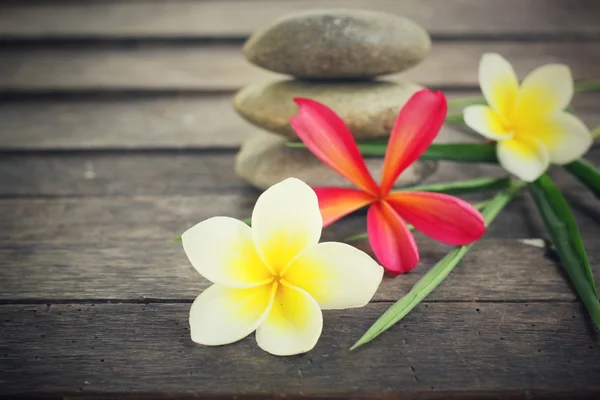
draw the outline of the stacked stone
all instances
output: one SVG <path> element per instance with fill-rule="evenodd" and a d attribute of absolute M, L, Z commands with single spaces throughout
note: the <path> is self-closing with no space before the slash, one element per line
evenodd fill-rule
<path fill-rule="evenodd" d="M 315 158 L 308 150 L 288 147 L 286 142 L 298 139 L 288 120 L 299 111 L 292 99 L 296 97 L 311 98 L 330 107 L 343 119 L 357 141 L 388 137 L 398 112 L 410 97 L 422 87 L 413 83 L 374 79 L 379 76 L 403 71 L 423 61 L 430 51 L 431 42 L 427 32 L 417 24 L 403 17 L 370 11 L 344 10 L 327 10 L 292 14 L 253 34 L 243 48 L 244 55 L 251 63 L 271 71 L 291 75 L 293 79 L 258 84 L 246 87 L 235 96 L 234 106 L 238 113 L 251 123 L 269 132 L 261 132 L 244 143 L 236 159 L 236 172 L 240 177 L 259 189 L 265 189 L 286 178 L 293 176 L 303 180 L 312 186 L 350 186 L 350 184 Z M 434 166 L 430 163 L 417 162 L 401 175 L 398 186 L 414 183 L 433 173 Z M 381 175 L 382 162 L 380 158 L 366 160 L 368 168 L 376 179 Z"/>

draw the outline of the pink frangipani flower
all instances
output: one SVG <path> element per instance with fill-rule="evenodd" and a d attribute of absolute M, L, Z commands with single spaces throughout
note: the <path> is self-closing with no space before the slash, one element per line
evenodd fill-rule
<path fill-rule="evenodd" d="M 385 156 L 381 182 L 379 186 L 370 174 L 349 129 L 333 110 L 311 99 L 295 98 L 300 113 L 290 119 L 291 125 L 301 140 L 317 158 L 354 184 L 358 188 L 320 187 L 314 189 L 317 194 L 325 227 L 358 209 L 368 206 L 367 227 L 370 244 L 376 256 L 384 267 L 392 273 L 405 273 L 415 268 L 419 261 L 418 249 L 406 222 L 433 239 L 452 245 L 463 245 L 474 242 L 485 233 L 485 225 L 482 215 L 469 203 L 447 194 L 424 192 L 398 191 L 392 192 L 392 188 L 399 175 L 422 155 L 436 137 L 446 117 L 447 107 L 445 95 L 424 89 L 414 94 L 399 113 L 392 130 Z"/>

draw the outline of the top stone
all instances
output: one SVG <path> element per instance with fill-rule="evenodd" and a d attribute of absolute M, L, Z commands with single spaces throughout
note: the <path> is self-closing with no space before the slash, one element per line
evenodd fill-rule
<path fill-rule="evenodd" d="M 319 10 L 292 14 L 277 21 L 272 25 L 255 32 L 244 45 L 243 52 L 248 60 L 256 65 L 272 71 L 307 79 L 363 79 L 391 73 L 398 73 L 417 64 L 427 56 L 431 46 L 430 37 L 424 29 L 410 20 L 399 16 L 377 12 L 357 10 Z"/>

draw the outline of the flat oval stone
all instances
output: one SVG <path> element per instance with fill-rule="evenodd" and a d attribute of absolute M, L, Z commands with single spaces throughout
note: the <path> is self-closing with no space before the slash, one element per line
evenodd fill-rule
<path fill-rule="evenodd" d="M 420 26 L 407 18 L 387 13 L 359 10 L 314 10 L 289 15 L 252 34 L 243 47 L 244 56 L 253 64 L 272 71 L 308 79 L 357 79 L 401 72 L 417 64 L 426 58 L 431 48 L 431 41 L 427 32 Z"/>
<path fill-rule="evenodd" d="M 267 133 L 260 132 L 245 142 L 237 155 L 235 169 L 238 176 L 258 189 L 265 190 L 271 186 L 289 177 L 297 177 L 313 187 L 324 186 L 353 187 L 352 184 L 325 165 L 304 148 L 293 148 L 286 146 L 287 139 Z M 395 188 L 418 183 L 428 177 L 436 171 L 437 162 L 418 160 L 406 169 L 396 182 Z M 366 165 L 377 182 L 381 178 L 383 163 L 383 157 L 366 158 Z"/>
<path fill-rule="evenodd" d="M 289 123 L 289 119 L 298 113 L 298 106 L 292 101 L 296 97 L 305 97 L 321 102 L 334 110 L 344 121 L 356 139 L 369 139 L 389 136 L 391 130 L 399 111 L 413 94 L 423 87 L 407 82 L 371 81 L 365 82 L 321 83 L 292 80 L 251 85 L 238 92 L 233 101 L 236 111 L 249 122 L 263 129 L 291 138 L 298 138 Z"/>

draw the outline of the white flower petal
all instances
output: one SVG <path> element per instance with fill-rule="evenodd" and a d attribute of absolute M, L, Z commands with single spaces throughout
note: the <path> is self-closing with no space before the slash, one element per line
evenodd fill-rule
<path fill-rule="evenodd" d="M 377 262 L 364 252 L 347 244 L 331 242 L 325 242 L 308 249 L 298 256 L 285 272 L 283 279 L 296 287 L 303 289 L 313 297 L 322 309 L 340 309 L 364 306 L 371 300 L 381 282 L 384 270 Z"/>
<path fill-rule="evenodd" d="M 252 231 L 255 244 L 267 264 L 276 272 L 287 266 L 292 259 L 304 249 L 318 243 L 321 233 L 323 222 L 316 194 L 307 184 L 296 178 L 288 178 L 265 191 L 258 199 L 252 214 Z"/>
<path fill-rule="evenodd" d="M 504 118 L 508 118 L 514 107 L 519 89 L 518 80 L 514 70 L 508 61 L 498 54 L 494 53 L 487 53 L 482 56 L 479 66 L 479 81 L 482 92 L 486 100 L 491 108 Z"/>
<path fill-rule="evenodd" d="M 311 350 L 316 344 L 322 332 L 322 313 L 316 301 L 308 294 L 300 289 L 280 284 L 269 314 L 263 323 L 256 330 L 256 341 L 262 349 L 274 355 L 283 356 L 305 353 Z"/>
<path fill-rule="evenodd" d="M 566 164 L 582 157 L 589 149 L 593 143 L 593 139 L 590 132 L 580 119 L 573 115 L 565 112 L 558 112 L 535 122 L 530 122 L 527 127 L 526 133 L 528 137 L 534 137 L 543 143 L 548 152 L 551 162 L 557 164 Z"/>
<path fill-rule="evenodd" d="M 254 331 L 263 322 L 267 315 L 274 296 L 272 285 L 266 285 L 245 289 L 235 289 L 216 284 L 211 286 L 199 295 L 191 306 L 189 320 L 192 340 L 203 345 L 222 345 L 232 343 L 242 339 Z"/>
<path fill-rule="evenodd" d="M 548 153 L 542 144 L 535 140 L 524 140 L 520 138 L 502 141 L 497 143 L 497 155 L 500 163 L 504 169 L 521 179 L 528 182 L 532 182 L 545 172 L 549 165 L 549 157 Z"/>
<path fill-rule="evenodd" d="M 189 229 L 182 236 L 182 241 L 185 252 L 195 269 L 203 276 L 212 282 L 234 287 L 249 287 L 263 284 L 269 280 L 272 276 L 259 255 L 253 242 L 251 228 L 239 220 L 227 217 L 213 217 L 202 222 Z"/>
<path fill-rule="evenodd" d="M 481 105 L 467 106 L 463 111 L 464 121 L 467 126 L 486 137 L 493 140 L 501 140 L 508 139 L 513 136 L 511 132 L 507 132 L 502 123 L 501 117 L 492 109 L 490 107 Z"/>
<path fill-rule="evenodd" d="M 559 64 L 550 64 L 538 68 L 531 72 L 523 81 L 517 98 L 516 117 L 518 121 L 523 121 L 537 116 L 564 110 L 568 106 L 572 99 L 574 91 L 572 74 L 568 66 Z"/>

